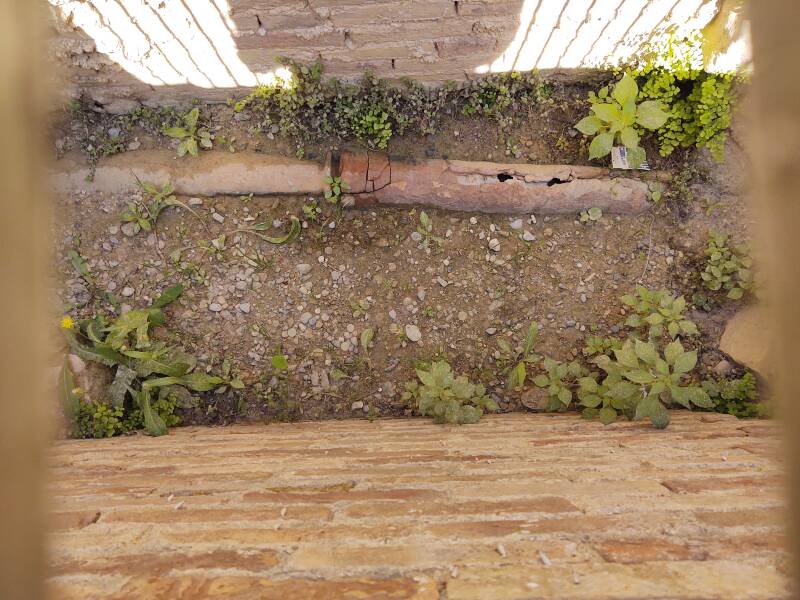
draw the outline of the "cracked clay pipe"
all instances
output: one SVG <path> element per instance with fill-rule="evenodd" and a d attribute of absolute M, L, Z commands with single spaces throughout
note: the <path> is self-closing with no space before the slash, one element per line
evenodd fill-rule
<path fill-rule="evenodd" d="M 580 166 L 512 164 L 447 160 L 423 160 L 402 162 L 380 153 L 357 154 L 345 152 L 331 162 L 334 175 L 338 172 L 360 205 L 405 205 L 422 204 L 444 209 L 504 213 L 570 214 L 596 206 L 608 213 L 635 214 L 646 211 L 648 207 L 648 185 L 642 180 L 613 176 L 610 169 Z"/>

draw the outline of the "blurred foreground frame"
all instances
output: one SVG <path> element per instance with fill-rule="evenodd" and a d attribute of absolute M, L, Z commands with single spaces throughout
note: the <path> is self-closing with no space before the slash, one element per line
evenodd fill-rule
<path fill-rule="evenodd" d="M 43 597 L 43 481 L 44 477 L 43 450 L 50 430 L 45 414 L 43 361 L 46 312 L 44 299 L 46 243 L 50 215 L 42 186 L 40 145 L 44 110 L 48 96 L 43 86 L 40 27 L 44 8 L 40 2 L 25 0 L 0 0 L 0 127 L 6 140 L 0 151 L 0 179 L 3 183 L 0 237 L 3 241 L 0 275 L 3 291 L 0 295 L 0 312 L 3 316 L 0 352 L 0 478 L 0 530 L 3 534 L 0 556 L 0 599 L 11 600 Z"/>
<path fill-rule="evenodd" d="M 39 128 L 42 122 L 41 102 L 46 99 L 38 54 L 42 3 L 29 0 L 0 0 L 0 77 L 0 129 L 6 138 L 0 168 L 3 185 L 3 214 L 0 220 L 0 238 L 5 243 L 0 268 L 3 292 L 0 296 L 0 309 L 3 316 L 0 392 L 3 414 L 0 423 L 0 529 L 4 533 L 0 558 L 0 598 L 6 600 L 43 597 L 43 482 L 45 475 L 42 454 L 48 431 L 42 386 L 45 310 L 44 305 L 46 238 L 49 214 L 40 179 Z M 800 353 L 796 344 L 800 337 L 800 316 L 795 305 L 800 289 L 798 225 L 800 221 L 800 112 L 796 101 L 800 94 L 797 60 L 800 55 L 800 3 L 795 0 L 761 0 L 751 3 L 755 69 L 753 130 L 756 194 L 773 247 L 772 262 L 774 290 L 782 351 L 778 355 L 779 397 L 783 402 L 782 418 L 787 434 L 793 509 L 797 512 L 800 474 L 800 406 L 794 397 L 800 387 Z M 795 513 L 791 531 L 794 549 L 798 551 L 798 519 Z"/>
<path fill-rule="evenodd" d="M 800 554 L 800 436 L 796 433 L 800 427 L 800 404 L 797 397 L 800 389 L 800 345 L 800 313 L 797 308 L 797 299 L 800 292 L 800 270 L 796 267 L 800 254 L 800 239 L 796 233 L 800 223 L 800 111 L 797 106 L 800 95 L 800 71 L 797 60 L 800 55 L 800 3 L 795 0 L 759 0 L 748 3 L 752 24 L 754 66 L 752 152 L 754 183 L 754 202 L 763 218 L 770 261 L 770 283 L 775 302 L 774 318 L 779 332 L 776 372 L 777 376 L 776 394 L 780 408 L 778 416 L 784 426 L 790 494 L 791 523 L 789 531 L 794 561 L 792 573 L 796 586 L 800 572 L 798 561 Z M 796 587 L 794 597 L 799 593 Z"/>

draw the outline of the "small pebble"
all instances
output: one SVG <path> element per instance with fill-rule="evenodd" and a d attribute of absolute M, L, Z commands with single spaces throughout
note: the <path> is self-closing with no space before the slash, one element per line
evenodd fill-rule
<path fill-rule="evenodd" d="M 412 324 L 407 324 L 405 327 L 405 332 L 406 336 L 410 341 L 415 343 L 420 341 L 422 336 L 421 332 L 417 326 Z"/>

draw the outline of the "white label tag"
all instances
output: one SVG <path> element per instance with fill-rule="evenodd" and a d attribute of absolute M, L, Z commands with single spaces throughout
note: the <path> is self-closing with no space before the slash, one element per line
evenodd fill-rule
<path fill-rule="evenodd" d="M 627 149 L 625 146 L 614 146 L 611 151 L 612 167 L 615 169 L 631 170 L 633 169 L 630 165 L 628 160 Z M 647 161 L 644 161 L 638 170 L 644 170 L 648 171 L 651 169 Z"/>

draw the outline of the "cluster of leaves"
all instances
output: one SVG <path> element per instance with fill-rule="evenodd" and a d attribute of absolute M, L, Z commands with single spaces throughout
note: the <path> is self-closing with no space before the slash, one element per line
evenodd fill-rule
<path fill-rule="evenodd" d="M 474 80 L 454 92 L 456 103 L 461 105 L 461 113 L 465 115 L 481 115 L 497 119 L 503 126 L 510 111 L 519 112 L 527 110 L 536 105 L 544 103 L 550 96 L 551 90 L 541 79 L 537 72 L 533 71 L 524 73 L 513 71 L 511 72 Z"/>
<path fill-rule="evenodd" d="M 409 128 L 422 134 L 434 134 L 443 116 L 456 114 L 488 116 L 497 120 L 502 128 L 514 115 L 547 99 L 550 93 L 536 73 L 509 73 L 494 75 L 458 86 L 450 84 L 436 88 L 427 88 L 406 78 L 398 86 L 392 86 L 368 72 L 359 82 L 348 84 L 333 78 L 323 81 L 321 63 L 305 66 L 286 60 L 285 65 L 291 76 L 257 88 L 245 98 L 233 104 L 236 111 L 248 109 L 257 114 L 262 130 L 295 138 L 298 144 L 298 154 L 302 154 L 305 143 L 327 138 L 339 141 L 356 140 L 372 148 L 385 149 L 392 135 L 401 135 Z"/>
<path fill-rule="evenodd" d="M 392 135 L 392 125 L 390 121 L 388 113 L 380 107 L 372 107 L 364 114 L 359 117 L 355 124 L 354 131 L 356 137 L 370 148 L 385 150 Z"/>
<path fill-rule="evenodd" d="M 615 142 L 624 145 L 627 150 L 627 157 L 632 168 L 639 168 L 646 159 L 646 152 L 639 144 L 643 130 L 656 130 L 663 126 L 669 116 L 655 100 L 646 100 L 639 102 L 640 91 L 635 79 L 626 72 L 610 91 L 608 87 L 603 87 L 596 95 L 593 91 L 589 95 L 592 115 L 587 116 L 577 123 L 575 127 L 586 136 L 594 136 L 589 148 L 589 159 L 597 159 L 609 155 Z"/>
<path fill-rule="evenodd" d="M 727 132 L 731 122 L 734 75 L 724 73 L 710 73 L 704 70 L 704 61 L 701 33 L 684 37 L 670 36 L 652 44 L 641 56 L 632 73 L 641 85 L 640 97 L 657 102 L 669 113 L 668 119 L 657 130 L 661 155 L 667 156 L 680 147 L 707 147 L 718 161 L 723 158 Z"/>
<path fill-rule="evenodd" d="M 695 324 L 684 315 L 688 304 L 683 296 L 674 297 L 667 289 L 651 290 L 643 286 L 637 286 L 634 293 L 622 296 L 621 301 L 626 305 L 632 308 L 634 312 L 627 318 L 626 326 L 642 331 L 646 330 L 648 338 L 655 339 L 662 337 L 665 333 L 672 339 L 680 335 L 697 335 L 698 331 Z"/>
<path fill-rule="evenodd" d="M 231 375 L 229 365 L 217 376 L 195 371 L 196 359 L 181 348 L 151 339 L 151 328 L 164 324 L 165 318 L 162 308 L 174 301 L 182 294 L 184 287 L 179 284 L 168 289 L 148 308 L 131 310 L 108 323 L 101 315 L 82 321 L 75 327 L 64 328 L 63 331 L 72 353 L 84 360 L 98 363 L 115 370 L 114 380 L 107 390 L 110 412 L 99 409 L 103 422 L 111 422 L 120 409 L 125 413 L 139 410 L 143 427 L 150 435 L 164 435 L 168 429 L 163 414 L 170 411 L 155 411 L 152 404 L 159 400 L 168 401 L 171 393 L 178 398 L 190 397 L 190 392 L 205 392 L 225 386 L 240 389 L 244 387 L 240 379 Z M 73 393 L 76 388 L 63 385 L 62 400 L 67 415 L 75 424 L 81 412 L 79 394 Z M 62 380 L 68 380 L 70 375 L 62 371 Z M 106 432 L 112 426 L 106 424 Z"/>
<path fill-rule="evenodd" d="M 725 291 L 730 299 L 738 300 L 755 287 L 752 268 L 752 260 L 749 247 L 744 244 L 729 247 L 729 235 L 718 232 L 708 231 L 709 239 L 704 253 L 706 257 L 706 266 L 700 275 L 704 286 L 711 291 Z"/>
<path fill-rule="evenodd" d="M 406 383 L 403 399 L 408 402 L 413 400 L 419 413 L 423 416 L 431 416 L 435 423 L 444 423 L 459 424 L 476 423 L 486 411 L 495 411 L 499 409 L 497 403 L 487 395 L 485 387 L 480 384 L 472 384 L 465 375 L 455 376 L 448 362 L 441 360 L 415 370 L 418 379 Z"/>
<path fill-rule="evenodd" d="M 143 410 L 137 407 L 127 410 L 122 407 L 117 407 L 104 402 L 90 403 L 79 397 L 75 401 L 77 405 L 77 413 L 72 424 L 72 435 L 77 438 L 105 438 L 143 429 L 145 426 Z M 181 417 L 174 413 L 178 407 L 178 395 L 166 388 L 160 388 L 158 397 L 151 403 L 151 410 L 164 422 L 167 427 L 172 427 L 181 423 Z"/>
<path fill-rule="evenodd" d="M 196 214 L 187 206 L 178 200 L 174 194 L 174 186 L 169 182 L 165 183 L 160 190 L 152 183 L 136 180 L 145 197 L 143 200 L 129 203 L 128 209 L 123 212 L 120 217 L 123 222 L 134 223 L 135 232 L 143 231 L 148 232 L 152 231 L 162 211 L 168 207 L 179 206 Z"/>
<path fill-rule="evenodd" d="M 697 365 L 697 351 L 686 351 L 678 338 L 665 346 L 662 354 L 656 344 L 635 339 L 628 339 L 619 350 L 614 350 L 614 358 L 604 355 L 599 356 L 592 361 L 607 374 L 600 387 L 591 391 L 591 384 L 582 379 L 589 386 L 581 388 L 585 391 L 581 403 L 592 411 L 587 416 L 594 416 L 595 409 L 603 422 L 611 422 L 616 419 L 617 410 L 628 417 L 631 413 L 636 420 L 649 418 L 656 428 L 665 428 L 669 423 L 669 417 L 664 404 L 678 403 L 688 409 L 694 406 L 701 408 L 712 408 L 713 404 L 706 391 L 700 386 L 684 381 Z M 615 413 L 611 420 L 611 410 Z"/>
<path fill-rule="evenodd" d="M 601 354 L 610 354 L 613 350 L 621 348 L 622 344 L 622 340 L 612 337 L 590 336 L 585 341 L 585 345 L 582 351 L 583 355 L 587 357 L 594 356 Z"/>
<path fill-rule="evenodd" d="M 545 356 L 542 363 L 545 373 L 540 374 L 533 378 L 533 382 L 536 386 L 547 390 L 549 400 L 546 409 L 551 411 L 566 410 L 573 401 L 573 389 L 581 377 L 589 373 L 577 360 L 566 363 L 561 362 Z"/>
<path fill-rule="evenodd" d="M 323 179 L 326 186 L 324 192 L 324 196 L 326 200 L 332 204 L 340 205 L 343 192 L 349 191 L 349 184 L 341 179 L 341 177 L 335 177 L 327 176 Z"/>
<path fill-rule="evenodd" d="M 747 372 L 740 378 L 734 379 L 704 380 L 701 385 L 711 399 L 714 405 L 713 411 L 733 415 L 739 418 L 758 418 L 768 416 L 768 410 L 767 405 L 758 402 L 759 396 L 757 381 L 751 372 Z"/>
<path fill-rule="evenodd" d="M 205 128 L 199 126 L 198 122 L 200 117 L 200 112 L 198 108 L 194 108 L 181 117 L 181 125 L 164 128 L 163 133 L 168 136 L 180 140 L 177 149 L 177 153 L 178 157 L 183 157 L 186 153 L 196 157 L 200 147 L 207 149 L 211 149 L 213 145 L 213 141 L 214 136 Z"/>
<path fill-rule="evenodd" d="M 501 351 L 500 361 L 503 365 L 507 365 L 507 390 L 519 390 L 524 386 L 528 376 L 527 365 L 536 365 L 542 360 L 542 356 L 534 352 L 539 332 L 537 323 L 531 323 L 526 334 L 523 344 L 520 348 L 513 349 L 508 341 L 502 338 L 497 341 Z"/>
<path fill-rule="evenodd" d="M 600 220 L 603 215 L 602 210 L 598 207 L 592 207 L 579 213 L 579 222 L 584 223 L 592 223 Z"/>
<path fill-rule="evenodd" d="M 433 223 L 429 216 L 425 211 L 421 211 L 419 217 L 419 224 L 416 229 L 416 231 L 422 238 L 421 244 L 424 248 L 428 249 L 432 241 L 438 246 L 442 246 L 443 240 L 441 237 L 434 235 L 433 230 Z"/>

